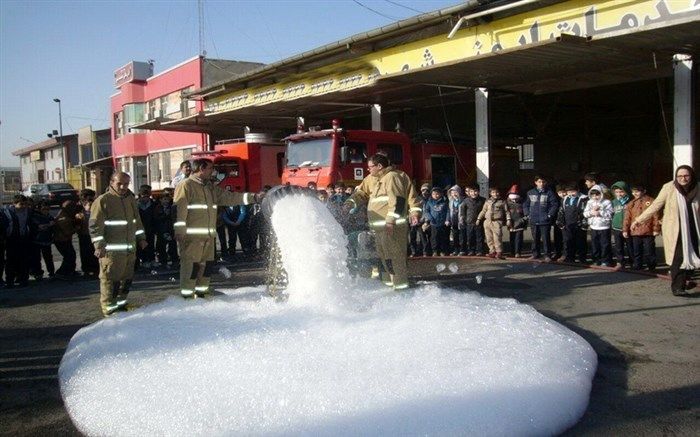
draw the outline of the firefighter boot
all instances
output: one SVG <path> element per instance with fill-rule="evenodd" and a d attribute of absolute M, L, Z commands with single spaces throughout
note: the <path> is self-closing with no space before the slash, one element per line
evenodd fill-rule
<path fill-rule="evenodd" d="M 132 282 L 131 278 L 126 280 L 120 281 L 118 291 L 116 294 L 116 301 L 119 310 L 126 310 L 127 305 L 128 303 L 127 298 Z"/>

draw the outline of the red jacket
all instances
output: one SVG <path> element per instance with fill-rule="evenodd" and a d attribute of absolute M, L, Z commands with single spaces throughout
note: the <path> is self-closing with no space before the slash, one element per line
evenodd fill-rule
<path fill-rule="evenodd" d="M 623 224 L 623 232 L 627 232 L 632 236 L 652 236 L 661 232 L 661 222 L 659 213 L 655 214 L 651 219 L 640 225 L 633 230 L 631 230 L 631 223 L 645 210 L 651 205 L 654 200 L 652 197 L 645 194 L 638 199 L 631 200 L 625 207 L 625 210 Z"/>

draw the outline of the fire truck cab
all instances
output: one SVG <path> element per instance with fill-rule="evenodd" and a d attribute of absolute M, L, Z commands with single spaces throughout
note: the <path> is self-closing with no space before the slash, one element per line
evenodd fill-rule
<path fill-rule="evenodd" d="M 250 138 L 235 140 L 230 140 L 218 142 L 213 151 L 197 152 L 193 153 L 193 157 L 203 157 L 213 160 L 219 186 L 227 190 L 240 192 L 244 191 L 255 192 L 261 191 L 265 185 L 275 186 L 280 184 L 284 159 L 284 145 L 273 142 L 254 142 Z"/>
<path fill-rule="evenodd" d="M 368 158 L 377 153 L 384 153 L 394 166 L 404 171 L 419 184 L 426 182 L 440 186 L 445 186 L 457 183 L 473 182 L 475 178 L 475 147 L 453 146 L 449 144 L 428 142 L 413 144 L 408 134 L 397 132 L 385 132 L 366 130 L 347 130 L 340 128 L 334 121 L 334 128 L 297 133 L 284 138 L 287 144 L 286 163 L 281 182 L 293 185 L 304 186 L 313 181 L 319 188 L 332 184 L 343 183 L 347 186 L 356 186 L 368 175 L 367 162 Z"/>

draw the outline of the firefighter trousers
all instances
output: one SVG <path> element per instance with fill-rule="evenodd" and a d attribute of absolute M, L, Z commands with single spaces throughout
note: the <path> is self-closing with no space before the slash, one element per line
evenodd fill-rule
<path fill-rule="evenodd" d="M 210 277 L 215 263 L 215 242 L 216 236 L 206 238 L 186 238 L 181 247 L 180 256 L 181 260 L 180 267 L 180 289 L 182 297 L 190 297 L 196 294 L 205 294 L 209 292 Z"/>
<path fill-rule="evenodd" d="M 119 302 L 125 302 L 133 279 L 136 256 L 134 252 L 107 252 L 106 256 L 99 259 L 99 264 L 100 270 L 99 274 L 100 284 L 100 303 L 103 314 L 107 314 L 112 313 Z"/>
<path fill-rule="evenodd" d="M 408 288 L 407 257 L 408 227 L 405 223 L 399 225 L 395 225 L 391 237 L 386 233 L 385 229 L 375 229 L 376 246 L 377 252 L 382 264 L 380 270 L 381 279 L 385 284 L 390 285 L 396 290 Z"/>

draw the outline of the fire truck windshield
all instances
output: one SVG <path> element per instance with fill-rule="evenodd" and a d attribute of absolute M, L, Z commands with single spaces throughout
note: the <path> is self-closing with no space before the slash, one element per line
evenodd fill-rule
<path fill-rule="evenodd" d="M 287 147 L 287 166 L 296 167 L 329 166 L 332 154 L 332 138 L 327 138 L 320 138 L 302 141 L 289 141 Z"/>
<path fill-rule="evenodd" d="M 217 179 L 220 181 L 228 177 L 232 177 L 235 178 L 239 177 L 240 170 L 238 161 L 234 160 L 226 160 L 215 163 L 215 168 L 217 172 Z"/>

